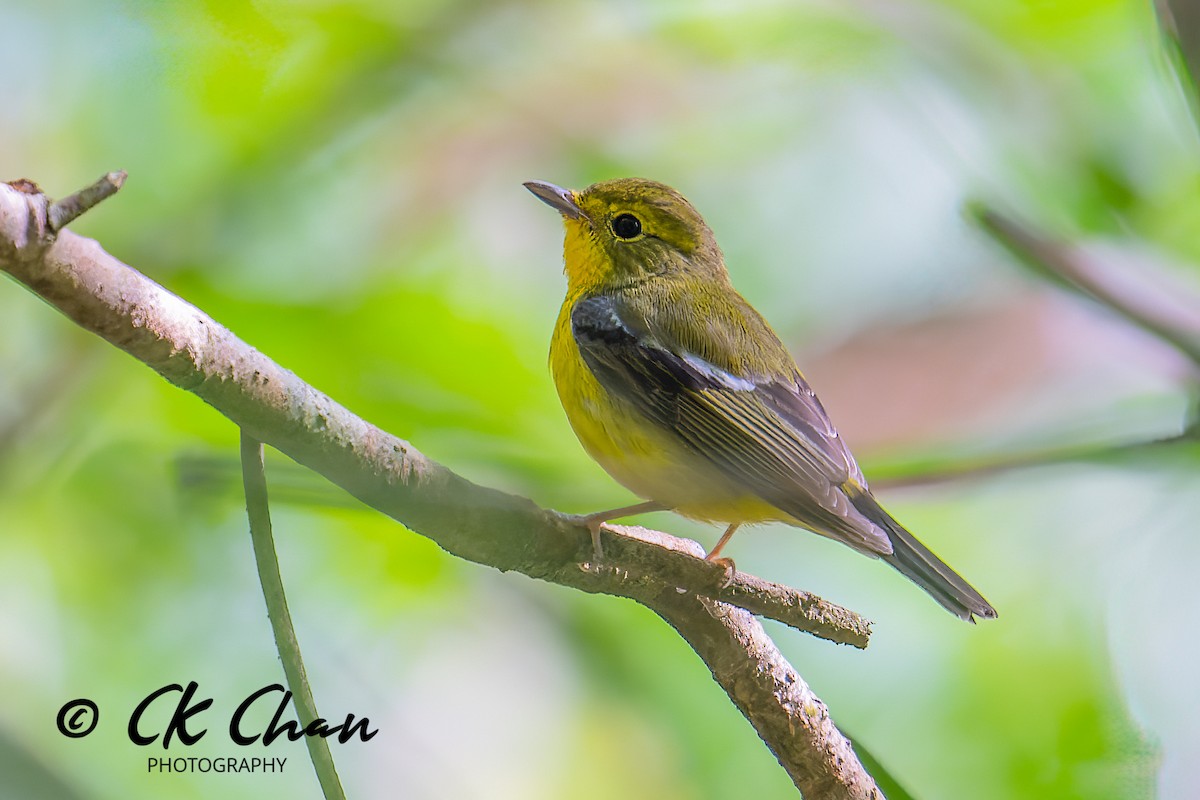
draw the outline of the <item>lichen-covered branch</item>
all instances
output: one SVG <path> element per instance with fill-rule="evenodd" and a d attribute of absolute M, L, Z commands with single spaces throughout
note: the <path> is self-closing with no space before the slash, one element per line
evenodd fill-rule
<path fill-rule="evenodd" d="M 735 605 L 831 640 L 865 647 L 870 624 L 857 615 L 810 595 L 738 573 L 727 587 L 723 568 L 702 561 L 697 544 L 646 529 L 614 529 L 604 531 L 605 564 L 591 566 L 591 539 L 580 519 L 540 508 L 531 501 L 471 483 L 399 439 L 356 416 L 246 344 L 206 314 L 105 252 L 96 242 L 54 227 L 52 205 L 30 181 L 0 186 L 0 267 L 73 321 L 137 358 L 175 385 L 199 396 L 254 438 L 276 448 L 454 554 L 475 562 L 588 591 L 632 598 L 657 612 L 688 640 L 808 799 L 882 797 L 817 698 L 769 641 L 756 618 Z M 104 198 L 83 192 L 81 206 Z M 119 188 L 107 175 L 100 183 Z"/>

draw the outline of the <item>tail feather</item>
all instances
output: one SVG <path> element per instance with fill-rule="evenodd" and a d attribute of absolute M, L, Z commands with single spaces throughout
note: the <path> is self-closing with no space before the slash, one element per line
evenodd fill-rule
<path fill-rule="evenodd" d="M 887 512 L 883 509 L 869 492 L 856 491 L 850 493 L 851 501 L 862 514 L 887 532 L 893 549 L 892 554 L 880 557 L 922 588 L 946 609 L 965 621 L 974 622 L 974 616 L 985 618 L 997 618 L 997 612 L 979 592 L 919 541 Z"/>

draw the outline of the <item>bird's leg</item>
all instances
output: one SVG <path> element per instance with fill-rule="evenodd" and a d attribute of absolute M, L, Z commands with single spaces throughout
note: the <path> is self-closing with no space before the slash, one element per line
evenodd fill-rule
<path fill-rule="evenodd" d="M 726 569 L 726 580 L 724 586 L 728 586 L 732 582 L 733 576 L 736 571 L 736 565 L 733 559 L 727 557 L 723 558 L 718 558 L 719 553 L 739 527 L 741 523 L 732 523 L 726 530 L 712 550 L 705 556 L 705 560 L 722 566 Z"/>
<path fill-rule="evenodd" d="M 665 506 L 655 501 L 647 501 L 642 503 L 585 515 L 583 520 L 591 534 L 594 552 L 594 560 L 598 564 L 603 560 L 603 552 L 600 539 L 600 528 L 603 523 L 615 519 L 656 511 L 666 510 Z"/>
<path fill-rule="evenodd" d="M 736 530 L 740 527 L 740 523 L 732 523 L 726 530 L 720 539 L 711 551 L 705 556 L 705 560 L 717 563 L 732 562 L 732 560 L 727 558 L 721 559 L 717 558 L 721 550 L 725 546 Z"/>

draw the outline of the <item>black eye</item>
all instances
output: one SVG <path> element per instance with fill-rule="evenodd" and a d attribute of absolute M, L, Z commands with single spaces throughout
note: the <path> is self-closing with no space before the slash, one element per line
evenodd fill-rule
<path fill-rule="evenodd" d="M 642 231 L 642 227 L 640 221 L 633 214 L 624 213 L 615 217 L 612 221 L 611 225 L 613 232 L 618 238 L 627 240 L 637 237 Z"/>

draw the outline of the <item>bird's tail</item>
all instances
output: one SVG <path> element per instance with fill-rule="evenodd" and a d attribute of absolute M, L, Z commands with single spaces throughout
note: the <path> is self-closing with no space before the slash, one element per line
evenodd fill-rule
<path fill-rule="evenodd" d="M 866 517 L 887 532 L 893 549 L 892 554 L 880 557 L 922 588 L 942 606 L 963 620 L 974 622 L 974 617 L 995 618 L 997 613 L 984 597 L 919 541 L 884 509 L 868 491 L 850 491 L 850 498 L 855 507 Z"/>

